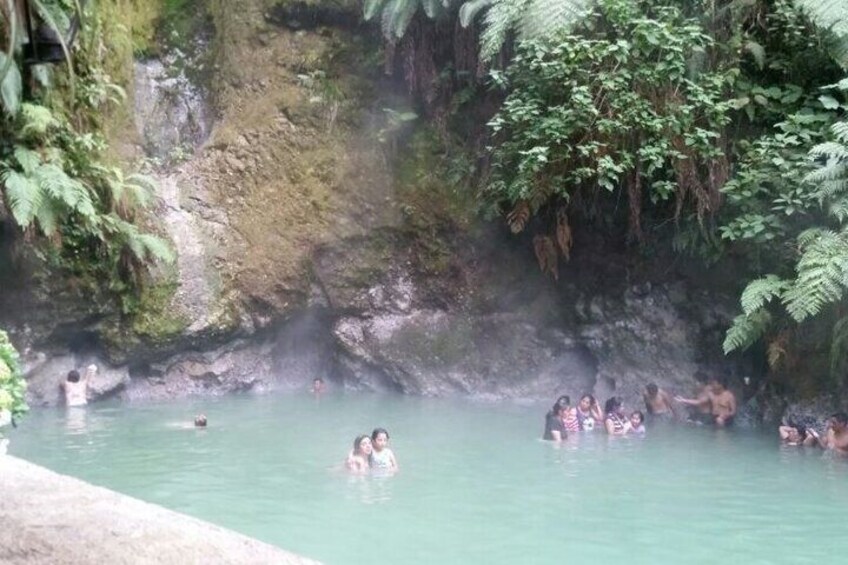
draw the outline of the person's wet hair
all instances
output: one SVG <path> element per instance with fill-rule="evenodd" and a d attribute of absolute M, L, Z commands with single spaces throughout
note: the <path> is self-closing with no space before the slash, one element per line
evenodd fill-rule
<path fill-rule="evenodd" d="M 205 415 L 201 414 L 196 416 L 195 415 L 194 422 L 195 427 L 206 427 L 207 425 L 207 419 Z"/>
<path fill-rule="evenodd" d="M 353 448 L 355 453 L 360 452 L 361 444 L 364 439 L 370 439 L 369 436 L 365 435 L 360 435 L 355 438 L 355 439 L 353 443 Z"/>
<path fill-rule="evenodd" d="M 552 407 L 550 413 L 555 415 L 559 413 L 562 409 L 568 407 L 571 403 L 569 395 L 561 395 L 556 401 Z"/>
<path fill-rule="evenodd" d="M 583 395 L 582 395 L 580 399 L 581 403 L 584 399 L 588 399 L 590 401 L 590 405 L 595 403 L 595 399 L 593 395 L 588 393 Z"/>
<path fill-rule="evenodd" d="M 382 428 L 375 428 L 372 432 L 371 437 L 372 441 L 376 440 L 379 434 L 385 434 L 387 440 L 390 439 L 389 433 L 388 433 L 386 429 Z"/>
<path fill-rule="evenodd" d="M 842 425 L 848 425 L 848 415 L 844 412 L 837 412 L 830 416 L 830 419 Z"/>
<path fill-rule="evenodd" d="M 640 411 L 638 410 L 631 413 L 630 417 L 637 416 L 639 417 L 640 424 L 645 422 L 645 418 L 644 414 Z"/>
<path fill-rule="evenodd" d="M 75 370 L 71 370 L 67 375 L 67 378 L 66 376 L 68 382 L 75 383 L 79 382 L 81 377 L 79 372 Z"/>
<path fill-rule="evenodd" d="M 606 401 L 605 406 L 605 413 L 608 414 L 612 413 L 622 406 L 622 401 L 620 397 L 611 397 Z"/>
<path fill-rule="evenodd" d="M 656 384 L 654 383 L 649 383 L 646 387 L 647 392 L 648 392 L 651 397 L 656 396 L 658 392 L 658 388 Z"/>

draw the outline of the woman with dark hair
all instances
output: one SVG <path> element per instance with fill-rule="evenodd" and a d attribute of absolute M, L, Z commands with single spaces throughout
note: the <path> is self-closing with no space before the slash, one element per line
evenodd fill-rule
<path fill-rule="evenodd" d="M 567 432 L 563 422 L 563 415 L 570 405 L 570 397 L 563 395 L 558 398 L 550 410 L 546 415 L 545 420 L 545 428 L 543 436 L 543 440 L 554 441 L 561 441 L 566 438 Z"/>
<path fill-rule="evenodd" d="M 606 417 L 604 421 L 606 430 L 609 435 L 614 435 L 618 436 L 627 434 L 629 423 L 625 417 L 623 403 L 620 397 L 611 397 L 606 401 L 605 406 Z"/>
<path fill-rule="evenodd" d="M 594 429 L 596 425 L 604 421 L 604 418 L 597 400 L 590 394 L 584 394 L 581 398 L 576 408 L 576 414 L 580 425 L 580 429 L 584 431 L 590 431 Z"/>
<path fill-rule="evenodd" d="M 351 471 L 357 473 L 367 472 L 370 468 L 369 459 L 372 453 L 372 441 L 370 437 L 366 435 L 358 435 L 353 442 L 353 447 L 346 460 L 345 465 Z"/>

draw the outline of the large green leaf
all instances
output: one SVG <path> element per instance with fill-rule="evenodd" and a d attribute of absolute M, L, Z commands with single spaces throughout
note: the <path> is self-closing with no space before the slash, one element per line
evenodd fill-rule
<path fill-rule="evenodd" d="M 0 69 L 7 68 L 7 71 L 0 82 L 0 99 L 2 99 L 2 105 L 6 112 L 12 115 L 16 115 L 20 107 L 22 91 L 22 81 L 20 72 L 16 63 L 5 53 L 0 50 Z"/>
<path fill-rule="evenodd" d="M 7 170 L 0 179 L 4 183 L 7 200 L 12 214 L 19 226 L 28 228 L 42 204 L 44 196 L 40 186 L 34 179 L 11 170 Z"/>

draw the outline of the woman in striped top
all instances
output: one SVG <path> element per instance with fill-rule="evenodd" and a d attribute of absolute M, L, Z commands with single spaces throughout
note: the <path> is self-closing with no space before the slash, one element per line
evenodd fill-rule
<path fill-rule="evenodd" d="M 605 408 L 606 415 L 605 418 L 605 427 L 608 434 L 618 436 L 627 434 L 629 423 L 625 417 L 623 403 L 620 397 L 611 397 L 606 401 Z"/>

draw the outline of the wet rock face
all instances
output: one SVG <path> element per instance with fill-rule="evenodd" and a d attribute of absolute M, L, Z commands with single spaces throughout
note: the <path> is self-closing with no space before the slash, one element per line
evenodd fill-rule
<path fill-rule="evenodd" d="M 452 280 L 450 297 L 433 291 L 446 286 L 442 276 L 426 276 L 408 267 L 414 262 L 401 251 L 381 248 L 393 260 L 380 263 L 377 255 L 360 246 L 347 252 L 325 253 L 317 260 L 316 275 L 327 301 L 338 315 L 332 329 L 339 346 L 339 378 L 349 387 L 429 395 L 469 394 L 497 398 L 552 399 L 563 393 L 575 398 L 591 392 L 602 401 L 612 395 L 623 396 L 630 407 L 642 408 L 641 391 L 650 381 L 671 392 L 688 395 L 695 389 L 694 373 L 703 363 L 701 320 L 680 304 L 687 304 L 684 288 L 650 284 L 605 288 L 578 282 L 550 285 L 507 248 L 493 259 L 499 271 L 497 278 L 467 265 L 466 282 Z"/>
<path fill-rule="evenodd" d="M 208 137 L 210 118 L 203 92 L 187 78 L 179 63 L 183 58 L 182 54 L 173 54 L 165 60 L 153 59 L 137 62 L 135 68 L 134 98 L 136 122 L 146 155 L 166 161 L 181 158 L 196 148 Z"/>

